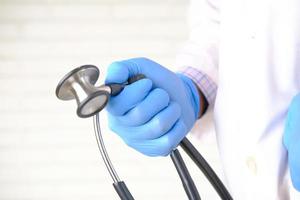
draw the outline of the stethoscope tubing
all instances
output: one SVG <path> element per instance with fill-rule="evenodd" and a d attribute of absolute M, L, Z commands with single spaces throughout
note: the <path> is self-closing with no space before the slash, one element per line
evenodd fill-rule
<path fill-rule="evenodd" d="M 178 149 L 174 149 L 170 154 L 170 156 L 175 167 L 179 176 L 186 194 L 187 195 L 189 200 L 201 200 L 199 193 L 191 176 L 184 162 Z"/>
<path fill-rule="evenodd" d="M 186 137 L 180 142 L 180 146 L 188 155 L 194 162 L 206 177 L 211 184 L 222 200 L 233 200 L 233 199 L 228 191 L 225 186 L 211 167 L 208 163 L 200 153 Z"/>
<path fill-rule="evenodd" d="M 180 146 L 194 162 L 206 177 L 211 184 L 214 188 L 222 200 L 232 200 L 232 198 L 224 185 L 217 175 L 203 157 L 188 139 L 186 137 L 180 142 Z M 134 200 L 124 181 L 121 181 L 109 157 L 102 137 L 100 123 L 100 118 L 98 112 L 93 118 L 94 130 L 97 143 L 101 156 L 110 175 L 113 181 L 113 185 L 119 196 L 123 200 Z M 197 189 L 193 181 L 183 159 L 182 158 L 178 149 L 174 149 L 170 154 L 170 156 L 177 171 L 189 200 L 199 200 L 201 199 Z"/>

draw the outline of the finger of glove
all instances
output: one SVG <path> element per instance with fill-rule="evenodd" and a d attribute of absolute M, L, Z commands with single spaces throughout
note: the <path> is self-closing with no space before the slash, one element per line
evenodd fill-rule
<path fill-rule="evenodd" d="M 135 149 L 141 153 L 148 156 L 166 156 L 177 146 L 187 133 L 187 129 L 182 119 L 181 119 L 176 122 L 176 123 L 172 129 L 167 133 L 161 137 L 153 140 L 129 140 L 125 141 L 129 146 Z"/>
<path fill-rule="evenodd" d="M 171 73 L 173 73 L 167 69 L 163 67 L 159 64 L 151 60 L 146 58 L 141 57 L 139 58 L 134 58 L 126 60 L 114 62 L 113 63 L 109 65 L 107 72 L 105 83 L 122 83 L 126 82 L 129 78 L 137 74 L 143 74 L 147 77 L 155 82 L 160 84 L 161 85 L 169 85 L 171 84 L 166 84 L 165 75 L 167 75 Z M 169 82 L 173 82 L 175 77 L 174 75 L 171 81 L 171 77 L 167 77 Z"/>
<path fill-rule="evenodd" d="M 155 88 L 157 89 L 152 90 L 145 99 L 127 113 L 125 115 L 118 117 L 119 122 L 123 125 L 128 126 L 138 126 L 142 125 L 147 122 L 154 116 L 163 109 L 168 106 L 169 102 L 170 99 L 168 93 L 164 90 L 159 88 Z"/>
<path fill-rule="evenodd" d="M 152 88 L 152 81 L 148 79 L 143 79 L 126 86 L 120 94 L 114 97 L 111 97 L 107 106 L 107 111 L 113 115 L 117 116 L 121 116 L 131 109 L 143 100 L 148 94 Z"/>
<path fill-rule="evenodd" d="M 290 147 L 288 152 L 288 156 L 290 172 L 291 177 L 294 188 L 298 190 L 300 193 L 300 147 L 300 140 L 297 141 L 299 142 L 294 142 Z M 300 131 L 298 132 L 299 134 L 300 132 Z"/>
<path fill-rule="evenodd" d="M 181 110 L 179 105 L 175 102 L 171 102 L 169 106 L 164 109 L 156 115 L 147 123 L 141 126 L 136 127 L 124 126 L 120 124 L 116 117 L 109 115 L 109 125 L 111 129 L 112 130 L 118 134 L 122 139 L 127 140 L 150 140 L 161 137 L 163 135 L 171 129 L 174 125 L 181 115 Z"/>
<path fill-rule="evenodd" d="M 290 125 L 293 127 L 299 126 L 297 128 L 299 127 L 300 113 L 300 95 L 296 95 L 298 96 L 295 96 L 289 108 L 289 112 L 288 116 Z"/>
<path fill-rule="evenodd" d="M 123 83 L 127 81 L 130 77 L 139 73 L 142 73 L 140 70 L 139 66 L 134 63 L 129 62 L 128 60 L 123 60 L 125 61 L 118 61 L 111 63 L 108 67 L 107 73 L 105 81 L 106 85 L 108 83 Z"/>
<path fill-rule="evenodd" d="M 299 124 L 300 118 L 300 94 L 296 96 L 295 96 L 289 107 L 289 109 L 285 126 L 285 131 L 283 140 L 284 142 L 285 147 L 288 149 L 290 145 L 296 138 L 300 129 L 300 122 Z"/>

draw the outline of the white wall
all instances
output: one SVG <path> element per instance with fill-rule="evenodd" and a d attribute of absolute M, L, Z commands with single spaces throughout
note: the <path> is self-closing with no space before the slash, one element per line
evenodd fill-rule
<path fill-rule="evenodd" d="M 0 0 L 0 162 L 0 200 L 48 200 L 70 199 L 75 200 L 118 199 L 112 187 L 110 178 L 100 157 L 94 138 L 91 119 L 79 119 L 75 113 L 75 102 L 63 102 L 56 99 L 54 92 L 59 79 L 72 68 L 89 63 L 98 65 L 104 74 L 107 66 L 112 61 L 131 57 L 144 56 L 151 58 L 171 68 L 177 51 L 187 37 L 186 12 L 188 0 L 27 0 Z M 148 158 L 126 147 L 119 138 L 107 129 L 105 115 L 102 115 L 102 124 L 108 149 L 121 178 L 125 180 L 136 199 L 187 199 L 175 170 L 169 158 Z M 213 137 L 201 143 L 192 138 L 209 162 L 220 172 L 217 153 Z M 211 187 L 193 164 L 188 162 L 203 199 L 218 199 Z"/>

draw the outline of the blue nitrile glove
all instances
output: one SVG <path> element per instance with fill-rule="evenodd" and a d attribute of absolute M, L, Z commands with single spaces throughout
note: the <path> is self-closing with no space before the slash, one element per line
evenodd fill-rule
<path fill-rule="evenodd" d="M 192 80 L 183 75 L 174 73 L 155 62 L 145 58 L 136 58 L 112 63 L 109 67 L 105 83 L 122 83 L 126 82 L 128 78 L 138 74 L 144 74 L 147 78 L 138 81 L 126 86 L 120 94 L 111 98 L 107 106 L 109 123 L 109 127 L 123 139 L 127 145 L 148 156 L 163 156 L 168 155 L 173 148 L 175 148 L 193 126 L 198 116 L 200 102 L 197 89 Z"/>
<path fill-rule="evenodd" d="M 298 94 L 293 100 L 289 108 L 286 124 L 284 136 L 284 144 L 288 152 L 288 160 L 290 171 L 292 182 L 295 188 L 299 191 L 300 191 L 300 94 Z"/>

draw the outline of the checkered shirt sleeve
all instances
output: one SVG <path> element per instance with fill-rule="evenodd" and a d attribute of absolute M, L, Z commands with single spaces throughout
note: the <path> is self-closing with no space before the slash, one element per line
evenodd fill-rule
<path fill-rule="evenodd" d="M 204 95 L 209 104 L 210 105 L 214 105 L 215 100 L 217 92 L 217 85 L 209 76 L 202 72 L 192 67 L 188 67 L 183 70 L 179 72 L 185 75 L 194 81 L 194 82 L 198 87 Z"/>

